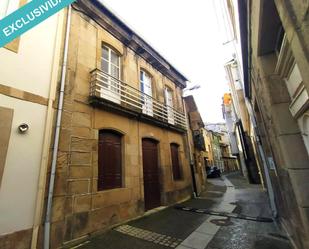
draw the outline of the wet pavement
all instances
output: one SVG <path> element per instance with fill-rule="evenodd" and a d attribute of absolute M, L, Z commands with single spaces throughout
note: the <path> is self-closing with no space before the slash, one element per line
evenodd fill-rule
<path fill-rule="evenodd" d="M 290 249 L 292 248 L 286 236 L 279 228 L 276 222 L 268 223 L 270 222 L 258 222 L 239 219 L 229 219 L 233 223 L 227 226 L 222 226 L 206 248 L 209 249 L 282 249 Z M 226 176 L 235 187 L 235 200 L 236 207 L 233 212 L 245 215 L 254 216 L 271 217 L 271 211 L 268 202 L 268 198 L 266 192 L 262 191 L 260 185 L 250 185 L 238 174 L 231 174 Z"/>
<path fill-rule="evenodd" d="M 77 247 L 83 249 L 137 249 L 141 248 L 158 249 L 176 248 L 181 249 L 269 249 L 291 249 L 288 239 L 283 232 L 279 230 L 276 222 L 262 222 L 218 216 L 210 215 L 200 212 L 194 212 L 179 210 L 173 207 L 169 207 L 165 209 L 115 228 Z M 260 185 L 250 185 L 246 181 L 239 173 L 231 173 L 220 178 L 214 179 L 208 179 L 209 183 L 206 190 L 199 198 L 189 200 L 180 204 L 181 206 L 190 207 L 197 209 L 204 209 L 253 216 L 271 217 L 271 212 L 269 207 L 266 193 L 262 191 Z"/>

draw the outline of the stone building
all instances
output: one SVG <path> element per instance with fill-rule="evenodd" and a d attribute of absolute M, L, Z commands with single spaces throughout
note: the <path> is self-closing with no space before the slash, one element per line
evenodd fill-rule
<path fill-rule="evenodd" d="M 206 128 L 204 133 L 207 138 L 205 140 L 207 141 L 208 147 L 208 154 L 209 156 L 207 162 L 208 160 L 208 166 L 215 166 L 223 172 L 224 172 L 224 163 L 222 159 L 221 149 L 220 144 L 221 135 L 222 135 L 218 130 L 217 124 L 205 124 Z"/>
<path fill-rule="evenodd" d="M 99 1 L 78 0 L 73 4 L 70 18 L 67 71 L 64 94 L 64 99 L 55 182 L 52 205 L 51 230 L 51 247 L 55 248 L 85 240 L 88 236 L 99 232 L 125 221 L 142 215 L 148 210 L 175 203 L 190 197 L 192 193 L 192 184 L 186 133 L 187 123 L 182 98 L 182 91 L 186 86 L 187 79 L 137 34 Z"/>
<path fill-rule="evenodd" d="M 211 131 L 208 131 L 205 127 L 203 130 L 203 134 L 205 145 L 205 150 L 203 154 L 204 154 L 204 161 L 205 167 L 214 165 L 213 164 L 213 153 L 211 145 L 211 138 L 209 133 L 211 133 Z"/>
<path fill-rule="evenodd" d="M 234 171 L 239 169 L 238 163 L 237 161 L 237 157 L 232 154 L 231 147 L 230 137 L 227 131 L 226 126 L 225 129 L 220 131 L 219 145 L 220 143 L 221 156 L 223 163 L 225 172 L 229 172 Z"/>
<path fill-rule="evenodd" d="M 198 196 L 206 187 L 206 177 L 205 158 L 205 154 L 206 150 L 203 132 L 204 128 L 204 124 L 197 107 L 195 102 L 193 96 L 188 96 L 184 98 L 184 99 L 189 125 L 190 130 L 190 134 L 188 135 L 190 148 L 192 148 L 190 153 L 192 153 L 191 158 L 192 156 L 192 161 L 193 169 L 196 185 L 196 191 Z"/>
<path fill-rule="evenodd" d="M 232 145 L 236 146 L 236 142 L 228 131 L 228 126 L 224 123 L 206 123 L 206 132 L 208 139 L 210 143 L 211 156 L 213 163 L 211 164 L 220 168 L 222 172 L 226 171 L 230 171 L 237 170 L 239 166 L 237 160 L 237 153 L 233 153 L 232 147 L 235 151 L 235 149 Z"/>
<path fill-rule="evenodd" d="M 264 175 L 270 177 L 271 185 L 267 185 L 268 191 L 272 184 L 274 191 L 274 197 L 277 208 L 279 220 L 288 233 L 296 248 L 309 248 L 309 192 L 308 188 L 309 174 L 308 140 L 309 116 L 308 106 L 309 102 L 308 94 L 309 88 L 309 28 L 308 24 L 309 16 L 309 2 L 300 0 L 260 0 L 254 1 L 249 0 L 245 1 L 238 1 L 240 27 L 243 61 L 242 59 L 245 97 L 248 101 L 248 110 L 252 115 L 258 141 L 261 146 L 260 155 L 264 162 Z"/>

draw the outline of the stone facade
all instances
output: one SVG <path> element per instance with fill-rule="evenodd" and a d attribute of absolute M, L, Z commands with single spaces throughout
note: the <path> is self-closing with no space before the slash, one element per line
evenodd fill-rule
<path fill-rule="evenodd" d="M 197 107 L 193 96 L 188 96 L 184 98 L 184 99 L 188 116 L 189 125 L 190 129 L 190 133 L 188 136 L 190 145 L 192 149 L 191 150 L 192 155 L 191 156 L 193 160 L 195 178 L 196 184 L 197 192 L 198 196 L 202 191 L 206 189 L 206 173 L 205 162 L 206 156 L 205 158 L 206 148 L 205 141 L 203 132 L 204 130 L 204 124 Z"/>
<path fill-rule="evenodd" d="M 267 161 L 267 165 L 274 189 L 279 218 L 291 237 L 295 247 L 303 249 L 309 247 L 309 212 L 308 208 L 309 192 L 307 187 L 309 176 L 309 172 L 308 141 L 307 131 L 308 127 L 307 117 L 308 113 L 308 106 L 309 76 L 308 72 L 309 60 L 309 43 L 308 35 L 309 5 L 308 1 L 295 0 L 279 1 L 267 1 L 248 1 L 250 8 L 249 14 L 242 8 L 240 13 L 246 13 L 249 21 L 251 31 L 248 35 L 250 45 L 249 50 L 253 54 L 248 54 L 250 71 L 245 67 L 244 71 L 248 70 L 249 81 L 246 85 L 246 94 L 250 101 L 250 105 L 257 124 L 258 132 Z"/>
<path fill-rule="evenodd" d="M 190 197 L 192 193 L 191 176 L 185 130 L 178 129 L 172 125 L 164 127 L 164 123 L 141 119 L 142 114 L 136 114 L 134 110 L 125 111 L 123 107 L 108 102 L 93 106 L 89 101 L 91 71 L 101 66 L 102 43 L 114 49 L 120 55 L 121 73 L 121 81 L 136 89 L 140 88 L 140 69 L 146 70 L 152 77 L 153 98 L 164 104 L 165 100 L 164 88 L 168 87 L 172 92 L 174 107 L 180 114 L 184 112 L 181 96 L 184 83 L 176 79 L 183 77 L 170 65 L 166 65 L 171 69 L 162 69 L 163 66 L 148 54 L 149 46 L 143 51 L 130 43 L 124 41 L 125 35 L 115 29 L 120 20 L 110 17 L 112 13 L 97 1 L 78 1 L 73 6 L 72 10 L 68 60 L 63 113 L 60 138 L 52 212 L 51 233 L 51 248 L 58 248 L 82 240 L 92 235 L 103 231 L 115 225 L 144 214 L 144 192 L 142 146 L 142 138 L 151 138 L 158 142 L 160 190 L 161 194 L 161 206 L 169 205 Z M 115 130 L 122 135 L 122 156 L 123 162 L 122 187 L 98 192 L 98 158 L 99 130 Z M 178 181 L 173 180 L 170 143 L 176 143 L 179 147 L 179 161 L 183 177 Z M 127 31 L 128 27 L 123 28 L 122 32 Z M 162 58 L 158 57 L 161 63 Z"/>

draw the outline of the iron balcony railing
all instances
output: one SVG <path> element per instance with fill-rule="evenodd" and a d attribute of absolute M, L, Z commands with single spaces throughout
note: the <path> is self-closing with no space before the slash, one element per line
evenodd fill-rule
<path fill-rule="evenodd" d="M 96 70 L 91 71 L 91 80 L 90 97 L 94 97 L 97 99 L 102 99 L 110 101 L 130 110 L 137 112 L 149 117 L 168 124 L 185 129 L 187 128 L 187 124 L 186 119 L 184 114 L 165 104 L 160 102 L 152 97 L 144 93 L 122 81 L 98 69 L 94 69 Z"/>

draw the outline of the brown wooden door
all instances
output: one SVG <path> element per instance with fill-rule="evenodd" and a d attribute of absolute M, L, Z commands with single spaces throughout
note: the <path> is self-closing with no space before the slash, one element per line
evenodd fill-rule
<path fill-rule="evenodd" d="M 109 189 L 118 188 L 122 187 L 122 166 L 121 143 L 121 135 L 108 131 L 102 131 L 99 135 L 99 140 L 98 163 L 98 190 L 102 190 Z"/>
<path fill-rule="evenodd" d="M 158 157 L 158 151 L 157 142 L 153 140 L 149 139 L 143 139 L 142 142 L 143 164 L 144 189 L 145 210 L 149 210 L 154 208 L 160 206 L 160 189 L 159 180 Z"/>

